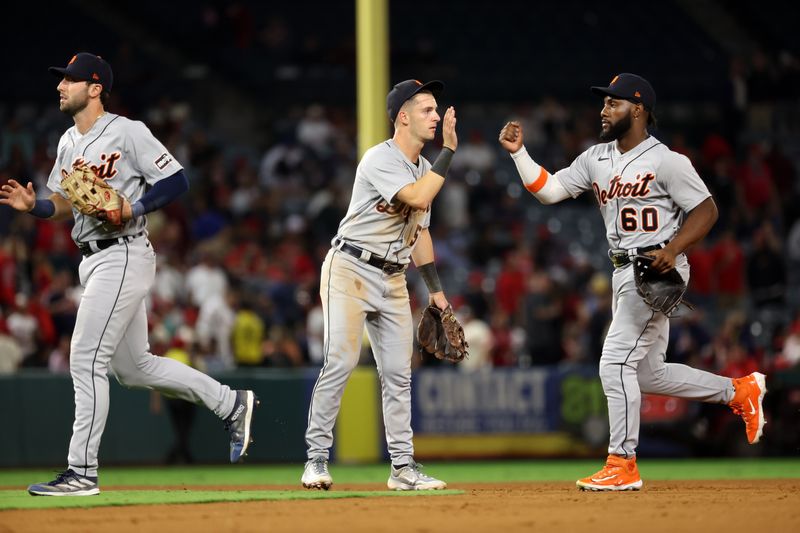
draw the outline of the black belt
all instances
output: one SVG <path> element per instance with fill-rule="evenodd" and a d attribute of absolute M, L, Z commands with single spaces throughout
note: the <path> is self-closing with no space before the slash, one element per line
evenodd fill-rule
<path fill-rule="evenodd" d="M 80 243 L 76 243 L 83 256 L 88 257 L 98 252 L 106 249 L 116 244 L 122 244 L 133 240 L 143 235 L 145 232 L 140 232 L 134 235 L 129 235 L 115 238 L 92 241 Z"/>
<path fill-rule="evenodd" d="M 372 254 L 371 253 L 366 263 L 382 271 L 387 274 L 393 274 L 404 271 L 407 265 L 384 260 Z M 364 253 L 369 253 L 336 237 L 333 243 L 334 247 L 360 260 Z"/>
<path fill-rule="evenodd" d="M 608 255 L 614 267 L 620 268 L 630 263 L 633 257 L 654 250 L 663 248 L 669 241 L 664 241 L 664 242 L 654 245 L 630 249 L 613 249 L 608 251 Z"/>

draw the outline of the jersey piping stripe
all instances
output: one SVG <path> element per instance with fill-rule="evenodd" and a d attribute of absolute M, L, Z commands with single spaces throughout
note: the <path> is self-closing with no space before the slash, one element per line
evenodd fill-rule
<path fill-rule="evenodd" d="M 662 144 L 661 142 L 657 142 L 657 143 L 650 147 L 644 150 L 625 165 L 619 175 L 623 176 L 625 171 L 630 164 L 650 150 Z M 619 225 L 615 224 L 616 231 L 618 240 L 617 244 L 617 248 L 621 248 L 621 237 L 619 233 Z M 616 219 L 618 222 L 620 214 L 619 199 L 617 197 L 616 208 L 617 212 Z M 613 158 L 612 163 L 613 165 Z"/>
<path fill-rule="evenodd" d="M 91 145 L 99 139 L 110 125 L 112 123 L 120 117 L 117 115 L 108 122 L 99 133 L 95 139 L 94 139 L 85 146 L 81 155 L 85 158 L 86 152 Z M 85 216 L 81 220 L 81 229 L 78 235 L 82 235 L 84 228 L 84 223 L 86 219 Z M 79 241 L 77 242 L 82 242 L 82 236 L 75 240 Z"/>
<path fill-rule="evenodd" d="M 90 146 L 100 138 L 106 130 L 113 122 L 119 118 L 119 115 L 117 115 L 107 123 L 99 133 L 96 138 L 86 145 L 81 155 L 85 157 L 86 153 L 86 152 Z"/>
<path fill-rule="evenodd" d="M 625 454 L 626 459 L 628 455 L 624 445 L 628 438 L 628 417 L 628 409 L 627 390 L 626 392 L 623 376 L 623 371 L 625 364 L 619 365 L 620 369 L 620 381 L 623 393 L 624 398 L 625 410 L 625 435 L 620 445 L 621 449 Z"/>
<path fill-rule="evenodd" d="M 627 459 L 628 453 L 624 448 L 624 444 L 628 438 L 628 427 L 629 429 L 628 420 L 629 416 L 628 409 L 627 393 L 625 389 L 625 385 L 623 377 L 623 367 L 627 365 L 628 360 L 636 348 L 644 333 L 655 315 L 655 311 L 651 311 L 651 316 L 648 320 L 637 338 L 633 348 L 629 352 L 625 360 L 620 366 L 620 381 L 624 397 L 625 405 L 625 435 L 621 445 L 621 447 Z"/>
<path fill-rule="evenodd" d="M 332 254 L 328 272 L 328 277 L 326 303 L 327 312 L 325 314 L 325 324 L 324 328 L 325 334 L 325 342 L 323 352 L 323 364 L 316 382 L 312 391 L 307 422 L 307 427 L 311 425 L 313 406 L 313 400 L 317 389 L 327 367 L 329 359 L 328 359 L 330 344 L 330 293 L 332 268 L 334 260 L 339 250 L 335 249 Z"/>
<path fill-rule="evenodd" d="M 96 397 L 95 376 L 95 366 L 98 352 L 109 323 L 120 296 L 125 279 L 129 257 L 129 248 L 126 241 L 126 253 L 122 276 L 117 294 L 106 322 L 95 350 L 92 362 L 92 391 L 93 401 L 92 418 L 89 429 L 85 448 L 84 465 L 84 476 L 88 475 L 88 450 L 95 418 L 97 401 Z"/>

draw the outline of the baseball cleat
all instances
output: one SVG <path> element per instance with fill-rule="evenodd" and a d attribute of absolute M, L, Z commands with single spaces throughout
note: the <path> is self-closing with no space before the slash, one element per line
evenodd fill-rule
<path fill-rule="evenodd" d="M 448 486 L 445 482 L 432 477 L 420 471 L 423 466 L 410 459 L 409 464 L 398 469 L 393 466 L 391 468 L 391 473 L 387 483 L 388 488 L 392 490 L 402 491 L 415 490 L 443 490 Z"/>
<path fill-rule="evenodd" d="M 767 391 L 764 373 L 755 372 L 750 375 L 732 380 L 735 391 L 734 397 L 728 405 L 734 413 L 742 417 L 746 425 L 746 432 L 748 441 L 751 445 L 759 442 L 763 432 L 763 428 L 766 423 L 762 407 L 764 395 Z"/>
<path fill-rule="evenodd" d="M 241 390 L 236 392 L 237 398 L 232 413 L 225 421 L 225 429 L 230 432 L 230 462 L 235 463 L 240 462 L 247 454 L 248 447 L 253 443 L 251 428 L 255 407 L 259 406 L 260 402 L 253 392 L 249 390 Z"/>
<path fill-rule="evenodd" d="M 328 470 L 328 460 L 323 457 L 317 457 L 306 462 L 304 472 L 301 478 L 302 485 L 308 489 L 317 489 L 328 490 L 333 483 L 332 478 Z"/>
<path fill-rule="evenodd" d="M 636 462 L 636 457 L 628 459 L 615 455 L 609 455 L 603 469 L 591 476 L 581 479 L 576 482 L 576 486 L 581 490 L 587 491 L 631 491 L 640 490 L 643 484 L 641 480 Z"/>
<path fill-rule="evenodd" d="M 57 475 L 56 479 L 52 481 L 29 486 L 27 490 L 32 496 L 85 496 L 96 495 L 100 493 L 97 477 L 81 476 L 69 468 Z"/>

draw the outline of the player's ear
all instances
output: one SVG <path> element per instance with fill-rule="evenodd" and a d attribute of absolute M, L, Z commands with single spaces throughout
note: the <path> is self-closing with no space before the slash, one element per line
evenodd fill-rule
<path fill-rule="evenodd" d="M 408 114 L 405 109 L 401 109 L 398 114 L 397 119 L 397 123 L 400 124 L 407 125 L 409 122 L 409 118 Z"/>
<path fill-rule="evenodd" d="M 89 93 L 90 96 L 94 97 L 98 97 L 102 94 L 103 86 L 99 84 L 95 83 L 89 83 L 88 89 Z"/>

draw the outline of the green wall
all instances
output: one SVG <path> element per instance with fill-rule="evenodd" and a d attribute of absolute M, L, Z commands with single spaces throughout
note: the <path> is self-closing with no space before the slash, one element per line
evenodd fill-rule
<path fill-rule="evenodd" d="M 74 412 L 72 383 L 70 377 L 27 371 L 13 376 L 0 376 L 0 466 L 65 466 Z M 235 389 L 253 389 L 262 401 L 252 428 L 255 441 L 247 457 L 253 461 L 305 461 L 304 431 L 306 426 L 308 393 L 309 370 L 258 369 L 240 373 L 226 373 L 214 377 Z M 162 463 L 174 441 L 165 401 L 159 414 L 151 412 L 151 391 L 125 389 L 110 377 L 110 411 L 100 450 L 101 464 L 125 464 Z M 205 463 L 220 463 L 228 460 L 229 438 L 220 419 L 201 406 L 197 406 L 190 445 L 195 461 Z M 314 378 L 318 371 L 312 370 Z"/>

